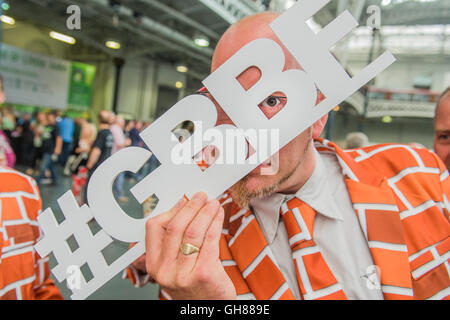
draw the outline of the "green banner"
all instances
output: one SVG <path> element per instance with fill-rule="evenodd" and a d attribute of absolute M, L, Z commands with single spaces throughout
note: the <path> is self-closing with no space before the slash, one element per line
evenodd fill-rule
<path fill-rule="evenodd" d="M 4 80 L 4 89 L 6 96 L 6 102 L 21 112 L 31 113 L 35 110 L 56 109 L 63 110 L 69 115 L 76 117 L 80 116 L 87 117 L 90 111 L 93 86 L 96 70 L 96 66 L 64 60 L 52 57 L 33 53 L 2 43 L 0 47 L 0 72 Z"/>
<path fill-rule="evenodd" d="M 71 62 L 71 68 L 68 101 L 68 108 L 75 111 L 75 110 L 79 112 L 83 111 L 87 111 L 91 105 L 92 89 L 96 70 L 95 66 L 80 63 L 76 62 Z"/>

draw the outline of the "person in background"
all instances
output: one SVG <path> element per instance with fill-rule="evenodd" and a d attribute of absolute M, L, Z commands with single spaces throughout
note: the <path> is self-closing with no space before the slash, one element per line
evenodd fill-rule
<path fill-rule="evenodd" d="M 140 136 L 139 137 L 142 127 L 142 122 L 140 121 L 130 121 L 130 127 L 132 123 L 133 124 L 134 124 L 129 131 L 129 137 L 131 141 L 131 146 L 140 146 L 141 139 Z"/>
<path fill-rule="evenodd" d="M 124 131 L 125 121 L 123 117 L 119 115 L 114 117 L 114 123 L 111 125 L 110 130 L 113 136 L 114 142 L 112 149 L 111 154 L 113 154 L 127 146 L 131 144 L 131 140 L 125 136 Z M 125 176 L 125 172 L 121 172 L 117 177 L 113 187 L 114 196 L 121 202 L 128 202 L 130 198 L 123 196 L 123 187 Z"/>
<path fill-rule="evenodd" d="M 71 173 L 71 166 L 77 157 L 76 153 L 76 149 L 78 148 L 79 141 L 81 133 L 81 128 L 83 120 L 82 118 L 75 118 L 74 121 L 74 125 L 73 140 L 71 146 L 70 154 L 65 164 L 64 168 L 63 173 L 65 176 L 69 176 Z"/>
<path fill-rule="evenodd" d="M 133 128 L 134 128 L 135 124 L 134 120 L 126 120 L 125 125 L 125 134 L 127 138 L 130 138 L 130 133 Z"/>
<path fill-rule="evenodd" d="M 63 300 L 63 297 L 51 277 L 49 268 L 48 257 L 41 257 L 35 252 L 34 247 L 41 235 L 36 219 L 42 208 L 42 203 L 39 191 L 35 181 L 30 177 L 12 169 L 0 166 L 0 252 L 2 253 L 0 267 L 0 300 Z"/>
<path fill-rule="evenodd" d="M 98 116 L 99 126 L 99 131 L 95 140 L 92 147 L 86 166 L 89 171 L 89 175 L 90 177 L 97 167 L 106 159 L 111 155 L 112 148 L 114 143 L 114 139 L 112 134 L 110 130 L 110 123 L 111 119 L 110 112 L 105 110 L 101 110 Z"/>
<path fill-rule="evenodd" d="M 434 150 L 436 153 L 442 160 L 445 164 L 448 171 L 450 168 L 450 87 L 448 87 L 443 93 L 438 100 L 435 113 L 434 127 L 435 131 L 434 140 Z"/>
<path fill-rule="evenodd" d="M 16 122 L 14 114 L 11 108 L 7 107 L 9 108 L 3 108 L 1 111 L 2 115 L 2 119 L 1 128 L 10 141 L 11 141 L 13 131 L 14 131 L 16 126 Z"/>
<path fill-rule="evenodd" d="M 26 167 L 25 173 L 28 175 L 32 175 L 34 171 L 33 169 L 34 157 L 34 133 L 31 126 L 31 121 L 27 118 L 25 118 L 22 125 L 22 131 L 21 135 L 19 139 L 19 151 L 21 155 L 20 158 L 20 163 Z"/>
<path fill-rule="evenodd" d="M 349 133 L 346 137 L 346 144 L 345 148 L 348 149 L 355 149 L 365 147 L 369 145 L 369 140 L 366 134 L 365 134 L 361 132 L 351 132 L 353 133 Z"/>
<path fill-rule="evenodd" d="M 56 112 L 51 112 L 47 114 L 47 124 L 42 135 L 42 151 L 43 155 L 41 171 L 40 174 L 36 180 L 39 186 L 42 180 L 46 177 L 45 174 L 46 170 L 49 170 L 51 175 L 51 182 L 53 185 L 57 184 L 58 179 L 54 169 L 54 161 L 56 161 L 58 157 L 61 153 L 62 147 L 62 139 L 60 135 L 59 129 L 56 122 Z"/>
<path fill-rule="evenodd" d="M 10 145 L 8 136 L 2 131 L 1 125 L 0 127 L 0 166 L 5 166 L 13 168 L 16 160 L 16 157 L 14 152 Z M 6 98 L 3 87 L 3 78 L 0 73 L 0 106 L 4 103 Z M 3 117 L 0 111 L 0 124 L 2 123 Z"/>
<path fill-rule="evenodd" d="M 2 158 L 2 150 L 5 146 L 3 139 L 7 139 L 0 129 L 0 257 L 0 300 L 62 300 L 63 296 L 51 278 L 47 257 L 41 257 L 35 252 L 34 247 L 41 235 L 36 219 L 42 208 L 42 203 L 39 191 L 35 181 L 30 177 L 12 169 L 9 163 L 7 168 Z M 0 104 L 4 103 L 5 97 L 3 89 L 3 80 L 0 74 Z"/>
<path fill-rule="evenodd" d="M 88 169 L 86 168 L 87 160 L 93 144 L 96 138 L 97 134 L 97 130 L 95 126 L 88 120 L 83 119 L 79 119 L 78 122 L 81 128 L 80 135 L 77 140 L 78 142 L 77 146 L 74 151 L 74 156 L 75 158 L 71 164 L 69 169 L 72 173 L 72 191 L 78 202 L 81 205 L 85 203 L 85 189 L 88 179 Z"/>
<path fill-rule="evenodd" d="M 142 129 L 142 125 L 143 125 L 142 121 L 136 120 L 137 121 L 130 120 L 129 121 L 126 127 L 126 134 L 130 140 L 131 142 L 131 146 L 136 147 L 145 147 L 143 142 L 141 138 L 140 137 L 140 133 Z M 142 174 L 142 169 L 135 173 L 127 172 L 126 175 L 127 178 L 133 180 L 138 181 L 142 177 L 141 172 Z"/>
<path fill-rule="evenodd" d="M 59 128 L 62 139 L 62 150 L 58 160 L 60 165 L 64 167 L 70 154 L 72 150 L 73 137 L 75 126 L 74 121 L 65 114 L 64 113 L 62 117 L 58 124 Z"/>
<path fill-rule="evenodd" d="M 40 167 L 42 160 L 42 138 L 45 131 L 45 128 L 47 124 L 47 121 L 45 113 L 41 111 L 37 111 L 35 118 L 35 121 L 32 126 L 34 134 L 33 151 L 33 166 L 32 166 L 34 170 L 38 170 L 37 172 L 41 172 L 37 168 Z"/>

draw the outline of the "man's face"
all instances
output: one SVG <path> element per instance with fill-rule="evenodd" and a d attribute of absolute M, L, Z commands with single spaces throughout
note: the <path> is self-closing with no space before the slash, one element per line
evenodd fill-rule
<path fill-rule="evenodd" d="M 435 128 L 434 149 L 436 153 L 442 160 L 445 164 L 448 170 L 450 167 L 450 94 L 445 95 L 440 103 L 436 114 L 435 123 Z"/>
<path fill-rule="evenodd" d="M 298 136 L 267 161 L 258 167 L 231 188 L 233 197 L 241 207 L 246 206 L 251 198 L 265 196 L 275 192 L 297 192 L 298 179 L 294 177 L 294 171 L 296 176 L 305 168 L 314 167 L 314 162 L 312 150 L 312 127 Z M 244 45 L 257 38 L 265 37 L 270 38 L 280 43 L 268 27 L 267 23 L 274 19 L 274 17 L 262 22 L 264 27 L 257 24 L 252 26 L 252 22 L 228 31 L 224 36 L 215 51 L 212 66 L 213 71 L 240 49 Z M 268 98 L 260 103 L 259 107 L 269 120 L 285 107 L 287 101 L 285 97 L 284 92 L 275 92 L 271 94 L 272 98 Z M 260 79 L 260 72 L 257 68 L 253 67 L 243 72 L 237 79 L 244 89 L 248 90 Z M 300 69 L 299 62 L 284 48 L 286 59 L 285 70 L 294 69 Z M 217 125 L 231 122 L 220 107 L 216 104 L 219 113 Z M 272 175 L 261 174 L 262 169 L 268 170 L 271 166 L 279 169 Z"/>

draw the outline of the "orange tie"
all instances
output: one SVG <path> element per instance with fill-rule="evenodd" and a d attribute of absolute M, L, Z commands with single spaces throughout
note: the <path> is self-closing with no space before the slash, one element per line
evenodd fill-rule
<path fill-rule="evenodd" d="M 336 279 L 327 264 L 319 248 L 313 240 L 314 221 L 316 213 L 313 209 L 306 205 L 295 197 L 282 204 L 280 212 L 287 231 L 294 261 L 297 279 L 302 299 L 309 300 L 343 300 L 347 298 L 341 286 Z"/>

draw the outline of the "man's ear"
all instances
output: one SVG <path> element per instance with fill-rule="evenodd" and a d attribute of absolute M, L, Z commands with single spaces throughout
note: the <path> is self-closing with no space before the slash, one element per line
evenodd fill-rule
<path fill-rule="evenodd" d="M 318 138 L 321 134 L 327 122 L 328 118 L 328 113 L 325 115 L 312 125 L 312 138 L 314 139 Z M 325 99 L 325 97 L 321 91 L 318 91 L 317 99 L 316 104 L 317 105 Z"/>

